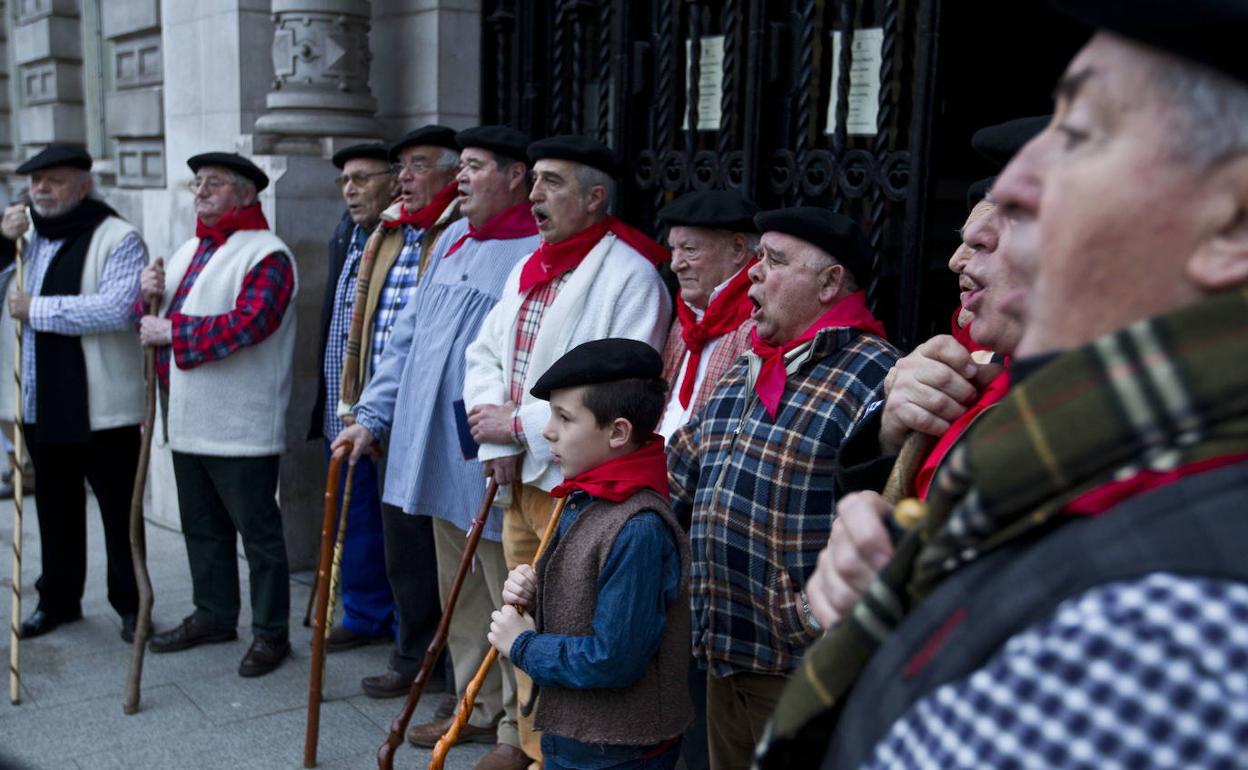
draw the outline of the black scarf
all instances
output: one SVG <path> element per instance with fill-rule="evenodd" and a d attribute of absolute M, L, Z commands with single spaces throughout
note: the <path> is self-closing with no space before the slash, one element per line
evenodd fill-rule
<path fill-rule="evenodd" d="M 39 331 L 35 332 L 36 387 L 36 410 L 35 439 L 42 443 L 88 443 L 90 436 L 86 366 L 80 337 Z M 55 217 L 42 217 L 32 208 L 30 213 L 36 232 L 44 239 L 63 242 L 51 260 L 42 281 L 38 296 L 76 295 L 81 293 L 82 275 L 89 246 L 96 228 L 104 219 L 117 214 L 108 204 L 87 197 L 69 212 Z"/>

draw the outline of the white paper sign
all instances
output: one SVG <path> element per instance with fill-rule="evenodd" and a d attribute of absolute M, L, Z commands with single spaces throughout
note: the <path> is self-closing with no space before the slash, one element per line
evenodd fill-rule
<path fill-rule="evenodd" d="M 716 131 L 720 130 L 723 75 L 724 35 L 701 37 L 699 69 L 697 116 L 699 131 Z M 692 41 L 686 39 L 686 64 L 685 83 L 686 95 L 689 90 L 692 59 Z M 682 119 L 682 130 L 689 130 L 687 106 Z"/>
<path fill-rule="evenodd" d="M 877 123 L 880 88 L 880 71 L 882 60 L 883 28 L 868 28 L 855 31 L 852 44 L 852 58 L 848 98 L 847 134 L 858 136 L 874 136 L 877 132 Z M 836 30 L 832 35 L 831 55 L 832 59 L 832 73 L 830 81 L 830 95 L 826 125 L 826 134 L 835 134 L 838 99 L 839 68 L 841 60 L 842 33 Z"/>

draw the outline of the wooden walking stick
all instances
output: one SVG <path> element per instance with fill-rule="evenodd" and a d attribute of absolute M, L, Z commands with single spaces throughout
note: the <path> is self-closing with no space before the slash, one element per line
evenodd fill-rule
<path fill-rule="evenodd" d="M 349 465 L 343 486 L 342 501 L 339 507 L 337 530 L 335 538 L 329 586 L 329 594 L 325 616 L 321 621 L 321 628 L 327 640 L 334 625 L 334 616 L 341 589 L 341 565 L 353 489 L 354 465 Z M 324 659 L 322 655 L 322 667 Z"/>
<path fill-rule="evenodd" d="M 447 753 L 456 742 L 460 733 L 470 717 L 475 699 L 498 655 L 498 650 L 492 646 L 472 680 L 468 685 L 455 718 L 447 731 L 439 740 L 435 746 L 428 766 L 429 770 L 442 770 Z M 557 502 L 541 539 L 533 560 L 534 565 L 538 562 L 557 529 L 567 498 L 563 497 Z M 525 611 L 525 607 L 517 607 L 518 610 Z"/>
<path fill-rule="evenodd" d="M 488 515 L 499 487 L 492 477 L 488 484 L 482 505 L 476 518 L 472 520 L 464 552 L 448 594 L 441 618 L 434 637 L 427 648 L 420 670 L 412 683 L 401 712 L 392 722 L 387 739 L 378 750 L 377 757 L 379 770 L 392 770 L 395 752 L 402 743 L 408 725 L 434 667 L 446 644 L 449 634 L 449 628 L 460 591 L 470 569 L 483 533 Z"/>
<path fill-rule="evenodd" d="M 133 715 L 139 708 L 141 682 L 146 643 L 150 634 L 150 620 L 154 598 L 150 576 L 147 566 L 143 509 L 143 501 L 150 461 L 152 438 L 155 423 L 157 378 L 155 361 L 156 347 L 148 347 L 145 359 L 145 412 L 138 465 L 132 494 L 129 524 L 129 536 L 131 553 L 138 591 L 139 605 L 123 707 L 124 714 Z M 149 315 L 157 315 L 160 301 L 150 300 L 148 307 Z M 159 265 L 164 261 L 159 258 L 155 261 Z"/>
<path fill-rule="evenodd" d="M 24 457 L 23 397 L 22 388 L 22 352 L 23 326 L 20 320 L 14 319 L 16 331 L 15 381 L 14 453 L 17 460 L 13 469 L 14 505 L 12 588 L 9 668 L 10 680 L 10 702 L 15 705 L 20 703 L 20 649 L 19 645 L 21 617 L 21 565 L 23 518 L 24 477 L 23 473 Z M 15 246 L 15 264 L 14 287 L 19 293 L 24 291 L 23 259 L 24 237 L 18 237 Z"/>
<path fill-rule="evenodd" d="M 330 459 L 327 475 L 317 574 L 314 591 L 317 597 L 316 618 L 312 638 L 312 657 L 309 676 L 308 703 L 304 753 L 304 768 L 316 767 L 317 744 L 319 737 L 319 721 L 323 679 L 326 635 L 325 622 L 328 613 L 329 593 L 334 547 L 337 540 L 335 533 L 335 520 L 338 510 L 338 493 L 342 464 L 348 453 L 346 447 L 333 454 Z"/>

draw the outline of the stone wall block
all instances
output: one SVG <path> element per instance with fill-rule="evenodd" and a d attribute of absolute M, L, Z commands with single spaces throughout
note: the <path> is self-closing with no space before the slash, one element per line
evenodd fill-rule
<path fill-rule="evenodd" d="M 160 10 L 158 0 L 102 0 L 101 26 L 103 37 L 114 38 L 150 29 L 158 28 L 160 24 Z"/>
<path fill-rule="evenodd" d="M 79 16 L 79 0 L 15 0 L 18 23 L 24 23 L 54 15 L 75 18 Z"/>
<path fill-rule="evenodd" d="M 82 68 L 80 64 L 50 60 L 19 67 L 20 85 L 23 105 L 49 104 L 56 102 L 81 104 L 83 100 Z"/>
<path fill-rule="evenodd" d="M 84 107 L 78 104 L 45 104 L 25 107 L 19 111 L 19 127 L 22 143 L 29 145 L 45 145 L 54 141 L 86 143 Z M 32 147 L 31 155 L 38 147 Z"/>
<path fill-rule="evenodd" d="M 147 35 L 114 40 L 113 59 L 113 68 L 114 84 L 119 90 L 160 84 L 163 79 L 161 41 L 159 31 Z"/>
<path fill-rule="evenodd" d="M 82 49 L 78 19 L 58 16 L 50 16 L 38 19 L 28 24 L 21 24 L 12 29 L 12 40 L 15 61 L 20 65 L 44 59 L 55 58 L 81 61 Z"/>
<path fill-rule="evenodd" d="M 116 144 L 116 172 L 118 185 L 124 187 L 163 187 L 165 178 L 164 142 L 159 139 L 138 140 L 126 139 L 119 139 Z"/>
<path fill-rule="evenodd" d="M 110 135 L 118 138 L 141 137 L 159 137 L 163 132 L 163 99 L 162 88 L 153 88 L 125 90 L 110 94 L 107 106 L 107 123 Z"/>

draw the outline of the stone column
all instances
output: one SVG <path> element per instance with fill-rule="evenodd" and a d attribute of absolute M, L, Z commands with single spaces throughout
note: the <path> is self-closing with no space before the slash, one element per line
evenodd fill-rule
<path fill-rule="evenodd" d="M 119 187 L 140 188 L 164 188 L 166 175 L 164 138 L 163 73 L 159 0 L 109 0 L 100 18 L 103 37 L 113 44 L 105 62 L 113 74 L 113 90 L 106 97 L 107 135 L 115 142 L 116 182 Z"/>
<path fill-rule="evenodd" d="M 371 7 L 367 0 L 272 0 L 274 31 L 272 50 L 274 77 L 272 89 L 266 97 L 266 111 L 255 123 L 254 146 L 258 152 L 312 154 L 324 152 L 322 141 L 327 138 L 352 139 L 378 138 L 383 133 L 374 116 L 377 104 L 369 91 L 368 80 L 371 56 L 368 46 Z"/>
<path fill-rule="evenodd" d="M 0 157 L 9 158 L 13 153 L 13 141 L 11 119 L 12 110 L 10 70 L 11 63 L 8 30 L 10 25 L 9 8 L 11 3 L 0 0 Z"/>
<path fill-rule="evenodd" d="M 54 141 L 86 142 L 82 73 L 82 48 L 78 3 L 74 0 L 15 0 L 16 20 L 11 37 L 19 82 L 19 134 L 22 145 L 42 146 Z"/>

